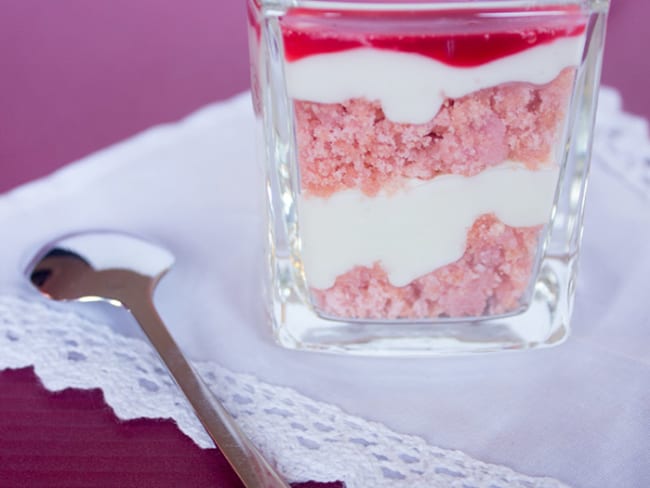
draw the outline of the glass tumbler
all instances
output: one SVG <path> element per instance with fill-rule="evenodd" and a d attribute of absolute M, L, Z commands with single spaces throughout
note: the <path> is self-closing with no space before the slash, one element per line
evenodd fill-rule
<path fill-rule="evenodd" d="M 573 299 L 607 12 L 608 0 L 375 1 L 249 0 L 248 10 L 253 94 L 265 180 L 267 235 L 267 298 L 269 320 L 279 343 L 289 348 L 345 353 L 393 355 L 432 355 L 527 349 L 560 344 L 568 335 Z"/>

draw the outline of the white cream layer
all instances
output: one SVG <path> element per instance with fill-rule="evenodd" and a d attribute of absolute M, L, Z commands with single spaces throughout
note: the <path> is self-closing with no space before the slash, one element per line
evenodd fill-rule
<path fill-rule="evenodd" d="M 479 90 L 510 82 L 526 82 L 534 84 L 545 84 L 550 82 L 565 68 L 579 66 L 584 45 L 584 36 L 575 36 L 556 40 L 477 67 L 466 68 L 452 67 L 422 55 L 370 48 L 359 48 L 336 53 L 314 55 L 292 62 L 285 63 L 288 94 L 293 99 L 324 103 L 339 103 L 352 98 L 362 97 L 368 100 L 379 100 L 387 118 L 395 122 L 406 123 L 424 123 L 435 117 L 446 97 L 458 98 Z"/>
<path fill-rule="evenodd" d="M 533 226 L 546 223 L 550 216 L 558 178 L 558 167 L 539 170 L 530 170 L 517 163 L 508 162 L 471 177 L 445 175 L 426 181 L 412 180 L 403 188 L 391 194 L 381 193 L 371 198 L 356 190 L 346 190 L 325 198 L 303 194 L 299 201 L 299 212 L 303 262 L 307 279 L 311 286 L 325 290 L 334 284 L 336 277 L 358 266 L 372 267 L 374 263 L 380 262 L 394 286 L 403 286 L 415 279 L 461 258 L 465 251 L 468 230 L 480 215 L 492 213 L 507 225 L 517 227 Z"/>

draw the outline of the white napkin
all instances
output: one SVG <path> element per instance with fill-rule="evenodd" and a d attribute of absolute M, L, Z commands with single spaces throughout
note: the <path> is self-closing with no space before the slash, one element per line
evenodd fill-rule
<path fill-rule="evenodd" d="M 575 486 L 640 486 L 650 478 L 650 355 L 647 340 L 650 325 L 647 293 L 650 271 L 650 214 L 646 199 L 601 164 L 594 166 L 589 197 L 581 272 L 572 335 L 566 344 L 550 350 L 472 357 L 412 360 L 345 357 L 288 351 L 274 345 L 264 318 L 259 292 L 263 228 L 260 216 L 262 191 L 261 172 L 255 160 L 253 119 L 247 93 L 229 101 L 209 106 L 180 123 L 154 129 L 88 157 L 43 180 L 25 186 L 0 197 L 0 225 L 3 247 L 0 257 L 0 292 L 31 294 L 22 274 L 30 258 L 43 243 L 64 233 L 91 228 L 114 228 L 143 234 L 165 245 L 177 258 L 175 267 L 159 285 L 155 302 L 179 342 L 192 358 L 214 360 L 234 371 L 250 373 L 265 382 L 289 386 L 316 400 L 332 403 L 357 416 L 383 423 L 395 431 L 421 436 L 434 445 L 461 450 L 483 461 L 510 466 L 517 471 L 556 478 Z M 605 117 L 624 117 L 616 106 Z M 647 138 L 635 142 L 642 147 L 649 145 Z"/>

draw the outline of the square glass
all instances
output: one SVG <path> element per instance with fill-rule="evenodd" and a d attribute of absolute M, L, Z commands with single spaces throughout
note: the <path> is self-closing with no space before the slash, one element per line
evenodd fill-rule
<path fill-rule="evenodd" d="M 411 1 L 407 2 L 248 0 L 253 103 L 259 126 L 260 159 L 264 166 L 267 226 L 267 302 L 269 319 L 278 343 L 290 348 L 357 354 L 406 355 L 452 354 L 537 348 L 561 343 L 568 335 L 575 287 L 594 119 L 600 74 L 608 0 Z"/>

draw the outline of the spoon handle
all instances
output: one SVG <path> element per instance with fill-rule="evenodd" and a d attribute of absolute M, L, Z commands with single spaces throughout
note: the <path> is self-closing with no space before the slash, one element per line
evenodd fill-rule
<path fill-rule="evenodd" d="M 222 405 L 214 396 L 186 359 L 164 324 L 153 305 L 149 290 L 146 295 L 130 293 L 128 303 L 124 303 L 131 311 L 178 385 L 185 395 L 199 419 L 208 433 L 247 488 L 290 488 L 288 485 L 248 439 Z"/>

